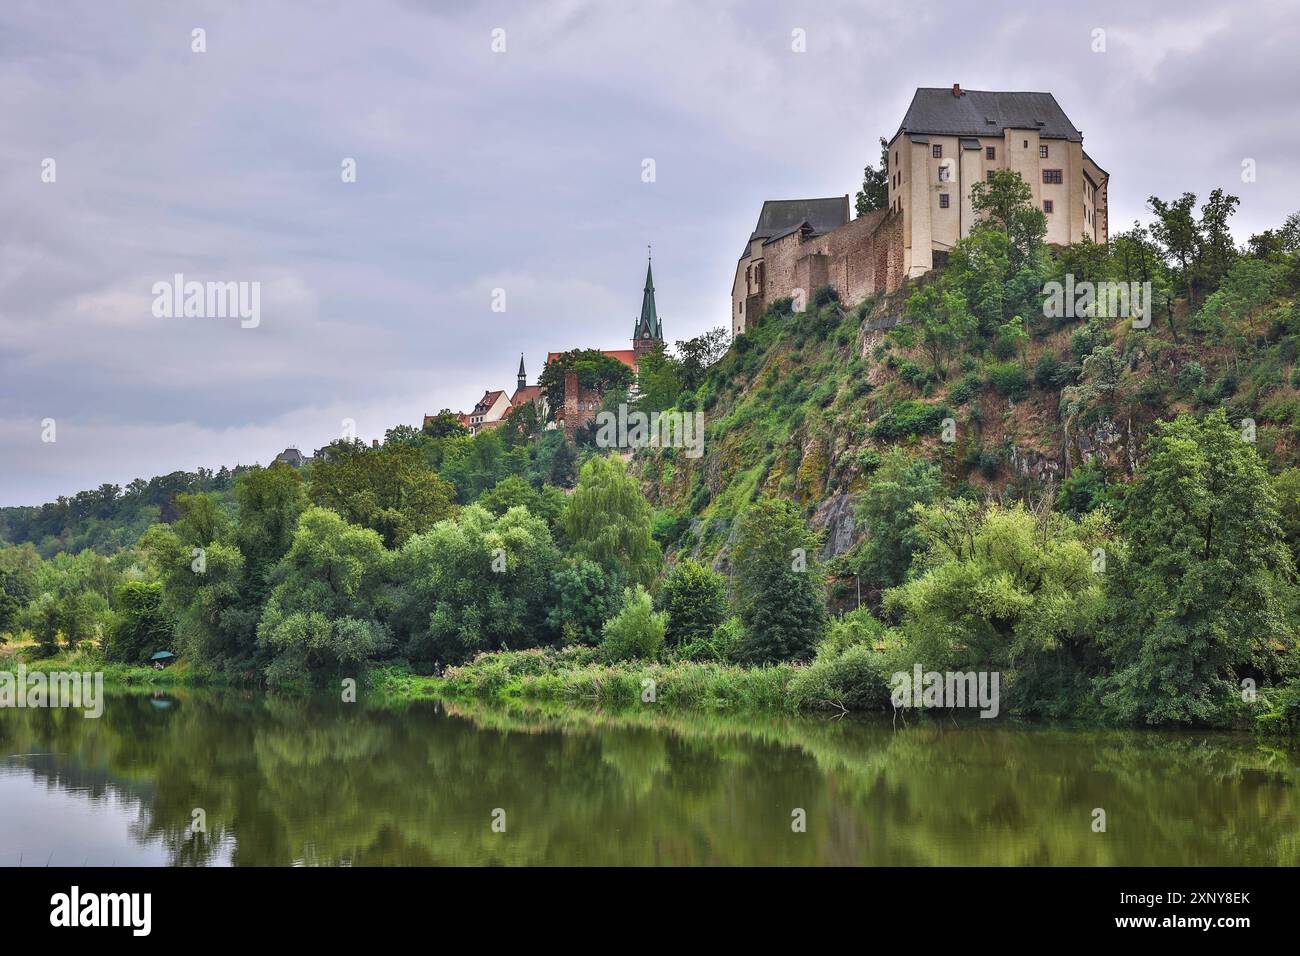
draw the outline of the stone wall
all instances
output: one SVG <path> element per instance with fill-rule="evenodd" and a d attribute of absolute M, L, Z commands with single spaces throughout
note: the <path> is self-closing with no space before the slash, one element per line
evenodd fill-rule
<path fill-rule="evenodd" d="M 878 210 L 821 236 L 805 240 L 798 231 L 764 246 L 765 285 L 762 306 L 802 290 L 806 302 L 821 285 L 831 284 L 846 306 L 854 306 L 870 296 L 892 291 L 900 286 L 905 275 L 902 217 Z M 750 313 L 752 307 L 747 304 L 745 312 Z"/>

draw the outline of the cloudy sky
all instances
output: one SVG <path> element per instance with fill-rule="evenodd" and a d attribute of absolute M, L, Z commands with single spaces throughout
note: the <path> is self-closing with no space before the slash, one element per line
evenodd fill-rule
<path fill-rule="evenodd" d="M 1111 173 L 1111 224 L 1146 219 L 1145 197 L 1225 187 L 1242 198 L 1234 229 L 1242 240 L 1300 207 L 1300 19 L 1296 3 L 1069 4 L 805 2 L 440 2 L 63 2 L 8 0 L 0 8 L 0 504 L 34 504 L 93 486 L 201 466 L 269 461 L 289 443 L 308 450 L 335 438 L 348 418 L 364 440 L 442 407 L 469 408 L 485 388 L 512 388 L 520 351 L 534 377 L 548 349 L 625 346 L 639 308 L 647 243 L 653 243 L 658 305 L 671 341 L 726 323 L 734 264 L 764 199 L 854 193 L 882 135 L 892 136 L 916 86 L 1052 91 L 1084 136 L 1088 152 Z M 200 281 L 260 282 L 261 324 L 243 329 L 237 319 L 155 318 L 152 287 L 178 273 Z M 1241 182 L 1244 158 L 1256 160 L 1257 181 Z M 356 182 L 343 182 L 344 159 L 356 160 Z M 42 442 L 43 420 L 54 419 L 56 442 Z M 193 52 L 193 29 L 205 30 L 206 52 Z M 505 312 L 491 310 L 495 288 L 506 290 Z M 644 159 L 655 160 L 655 182 L 642 182 Z M 805 31 L 806 52 L 792 50 L 794 30 Z M 504 30 L 505 52 L 493 52 L 494 30 Z M 1105 30 L 1105 52 L 1093 52 L 1097 30 Z"/>

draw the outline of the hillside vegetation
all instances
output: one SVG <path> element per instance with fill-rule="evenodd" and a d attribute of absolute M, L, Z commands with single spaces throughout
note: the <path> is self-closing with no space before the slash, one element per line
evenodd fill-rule
<path fill-rule="evenodd" d="M 1155 218 L 1099 244 L 1047 248 L 1044 216 L 1010 172 L 975 187 L 979 224 L 936 271 L 894 293 L 847 308 L 830 288 L 815 290 L 805 311 L 778 300 L 732 344 L 721 329 L 644 358 L 636 383 L 609 379 L 604 408 L 703 414 L 704 448 L 610 448 L 594 422 L 571 445 L 526 407 L 498 429 L 470 437 L 448 413 L 421 430 L 397 425 L 378 449 L 341 441 L 307 468 L 248 469 L 219 487 L 185 489 L 150 509 L 134 491 L 6 515 L 10 547 L 0 549 L 0 631 L 35 640 L 38 658 L 71 647 L 131 664 L 166 643 L 193 665 L 272 684 L 327 683 L 380 666 L 392 687 L 411 675 L 444 674 L 443 689 L 583 699 L 643 699 L 655 683 L 682 703 L 833 711 L 952 706 L 952 701 L 899 701 L 895 674 L 958 672 L 1000 677 L 1000 713 L 1138 724 L 1244 725 L 1294 736 L 1300 726 L 1296 553 L 1300 546 L 1300 310 L 1300 215 L 1236 248 L 1227 229 L 1237 200 L 1222 193 L 1150 203 Z M 604 375 L 597 357 L 574 355 L 594 375 Z M 1125 297 L 1108 297 L 1104 283 L 1124 283 Z"/>

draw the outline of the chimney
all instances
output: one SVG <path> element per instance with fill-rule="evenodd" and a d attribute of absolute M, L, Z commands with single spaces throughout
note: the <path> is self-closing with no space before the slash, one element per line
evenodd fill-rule
<path fill-rule="evenodd" d="M 954 97 L 960 97 L 961 93 L 960 85 L 955 83 L 952 88 L 952 92 Z"/>

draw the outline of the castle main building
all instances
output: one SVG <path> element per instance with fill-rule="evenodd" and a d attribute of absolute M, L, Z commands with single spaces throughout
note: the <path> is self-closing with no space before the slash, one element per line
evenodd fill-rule
<path fill-rule="evenodd" d="M 1046 242 L 1061 245 L 1087 240 L 1103 243 L 1108 240 L 1107 199 L 1108 175 L 1083 149 L 1083 137 L 1050 93 L 973 91 L 949 88 L 918 88 L 897 132 L 887 145 L 888 206 L 850 221 L 849 197 L 766 201 L 737 266 L 732 289 L 731 329 L 737 335 L 773 301 L 787 296 L 806 297 L 821 285 L 832 285 L 846 304 L 853 305 L 933 269 L 975 225 L 970 189 L 998 169 L 1012 169 L 1024 179 L 1047 220 Z"/>

